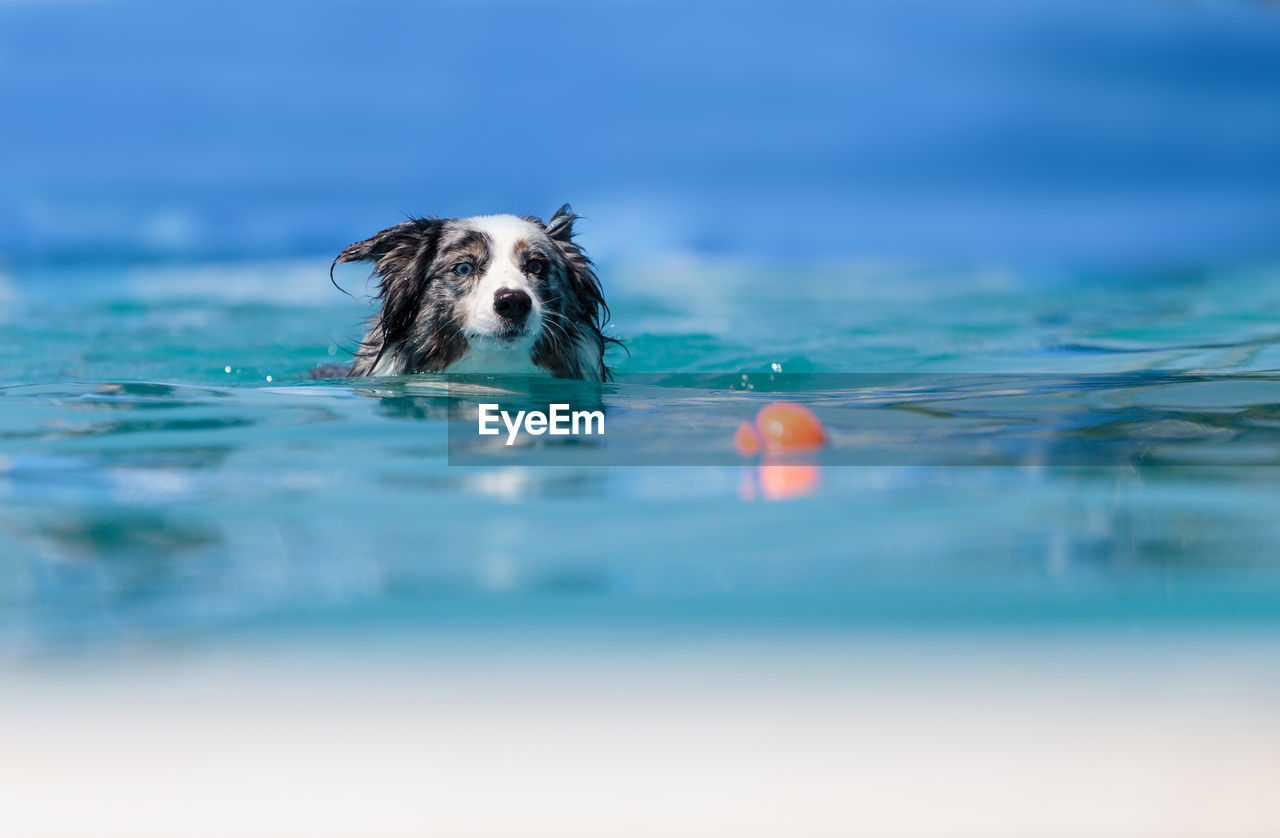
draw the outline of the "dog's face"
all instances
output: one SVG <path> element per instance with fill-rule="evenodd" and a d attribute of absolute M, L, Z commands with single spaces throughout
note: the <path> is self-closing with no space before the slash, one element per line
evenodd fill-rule
<path fill-rule="evenodd" d="M 534 338 L 541 333 L 549 305 L 564 296 L 567 265 L 542 228 L 515 216 L 489 216 L 448 221 L 444 224 L 430 272 L 437 281 L 448 286 L 449 297 L 454 300 L 453 315 L 472 349 L 499 350 L 507 347 L 531 350 Z"/>
<path fill-rule="evenodd" d="M 602 362 L 604 341 L 600 331 L 607 314 L 598 282 L 585 255 L 572 240 L 574 216 L 566 205 L 547 224 L 535 218 L 501 215 L 456 219 L 415 219 L 392 227 L 345 249 L 335 261 L 374 260 L 383 308 L 372 324 L 352 371 L 354 375 L 407 374 L 423 372 L 540 372 L 564 377 L 602 379 L 608 374 Z"/>

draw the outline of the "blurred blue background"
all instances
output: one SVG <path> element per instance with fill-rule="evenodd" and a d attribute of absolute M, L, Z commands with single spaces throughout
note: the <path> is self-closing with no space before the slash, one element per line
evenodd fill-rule
<path fill-rule="evenodd" d="M 544 215 L 566 200 L 588 216 L 595 249 L 611 258 L 687 251 L 805 259 L 847 256 L 1095 265 L 1253 259 L 1276 254 L 1280 224 L 1280 10 L 1262 3 L 873 0 L 866 2 L 389 2 L 9 2 L 0 3 L 0 250 L 10 261 L 267 256 L 327 253 L 406 214 L 457 215 L 501 211 Z"/>

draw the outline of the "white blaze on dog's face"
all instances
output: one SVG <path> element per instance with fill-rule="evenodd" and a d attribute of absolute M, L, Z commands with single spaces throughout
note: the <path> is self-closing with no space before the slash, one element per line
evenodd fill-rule
<path fill-rule="evenodd" d="M 483 264 L 473 265 L 474 285 L 458 306 L 463 310 L 463 330 L 473 351 L 492 352 L 507 349 L 528 358 L 533 342 L 541 332 L 544 307 L 535 283 L 546 269 L 546 259 L 533 247 L 545 234 L 528 221 L 509 215 L 497 215 L 463 219 L 458 224 L 487 235 L 487 252 Z"/>
<path fill-rule="evenodd" d="M 547 283 L 551 278 L 551 262 L 557 252 L 542 226 L 508 214 L 466 218 L 448 222 L 442 235 L 439 259 L 458 261 L 445 269 L 458 299 L 453 312 L 468 346 L 464 354 L 447 368 L 453 373 L 514 373 L 548 375 L 551 371 L 533 361 L 535 344 L 542 335 L 547 312 Z"/>

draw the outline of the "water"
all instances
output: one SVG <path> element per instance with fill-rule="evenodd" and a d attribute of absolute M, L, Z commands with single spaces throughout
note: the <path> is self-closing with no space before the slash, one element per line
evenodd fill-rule
<path fill-rule="evenodd" d="M 623 445 L 569 466 L 534 448 L 503 464 L 450 465 L 448 403 L 429 378 L 380 383 L 310 381 L 309 368 L 344 357 L 369 309 L 329 286 L 324 258 L 288 262 L 25 269 L 6 277 L 0 336 L 0 646 L 6 656 L 107 649 L 366 625 L 535 625 L 847 629 L 854 626 L 1275 624 L 1280 587 L 1274 495 L 1279 484 L 1280 286 L 1271 267 L 1142 276 L 1055 277 L 865 265 L 778 266 L 692 259 L 600 269 L 630 355 L 613 355 L 620 379 L 601 392 Z M 773 397 L 814 404 L 835 440 L 798 482 L 738 460 L 729 445 L 734 424 Z M 1088 461 L 1100 440 L 1146 440 L 1155 446 Z M 855 466 L 842 454 L 890 452 Z M 1006 440 L 1006 451 L 972 447 L 975 441 Z M 339 276 L 358 288 L 360 272 Z"/>

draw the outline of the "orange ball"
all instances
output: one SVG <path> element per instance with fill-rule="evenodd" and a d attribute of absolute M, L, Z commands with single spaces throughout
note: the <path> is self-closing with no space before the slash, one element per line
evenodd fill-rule
<path fill-rule="evenodd" d="M 760 409 L 755 419 L 755 428 L 759 435 L 759 440 L 767 454 L 796 453 L 821 448 L 826 443 L 826 433 L 821 422 L 814 413 L 802 405 L 790 402 L 773 402 Z M 743 434 L 740 426 L 738 434 Z"/>
<path fill-rule="evenodd" d="M 758 433 L 753 424 L 747 421 L 742 421 L 739 426 L 733 438 L 733 443 L 736 451 L 743 457 L 753 456 L 759 452 L 761 441 Z"/>

